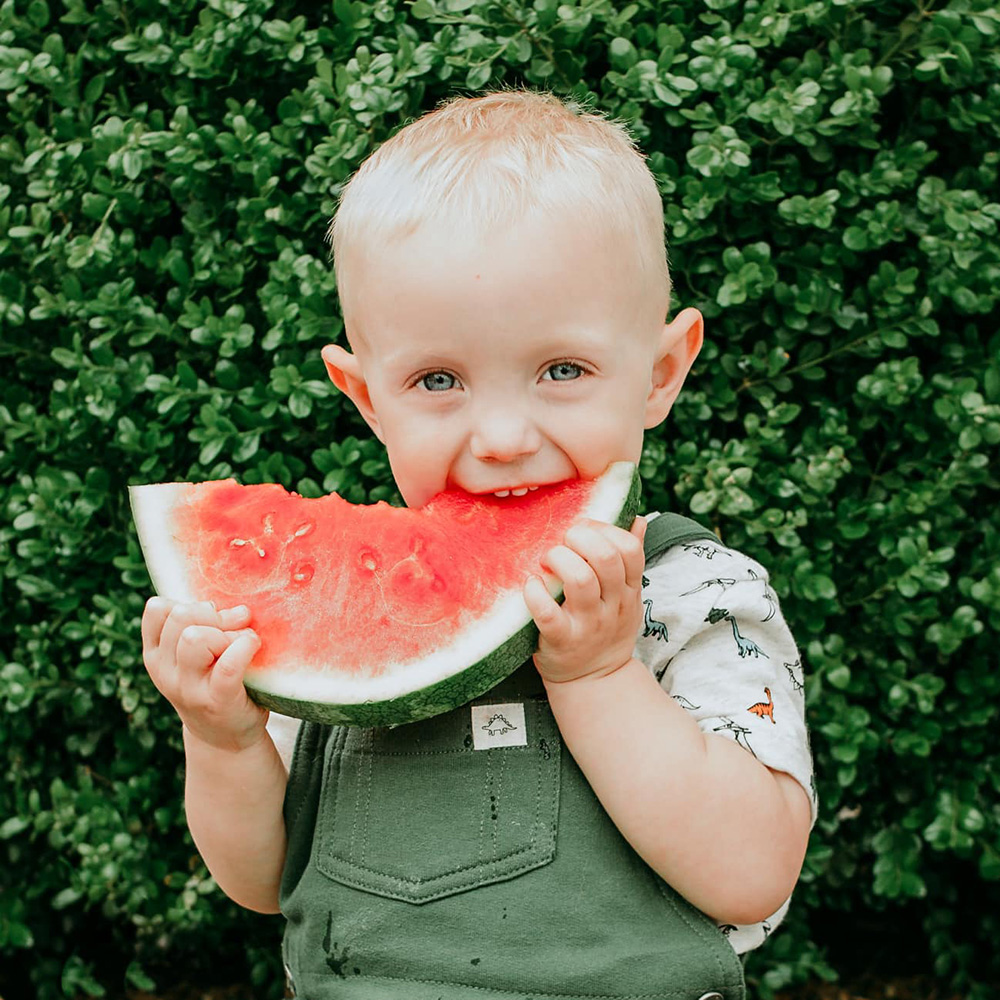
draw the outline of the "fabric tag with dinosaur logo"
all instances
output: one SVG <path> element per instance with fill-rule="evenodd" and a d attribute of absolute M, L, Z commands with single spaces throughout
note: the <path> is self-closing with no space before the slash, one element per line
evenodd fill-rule
<path fill-rule="evenodd" d="M 481 705 L 471 705 L 473 744 L 476 750 L 513 746 L 527 746 L 527 741 L 524 707 L 523 703 L 507 703 L 503 704 Z"/>

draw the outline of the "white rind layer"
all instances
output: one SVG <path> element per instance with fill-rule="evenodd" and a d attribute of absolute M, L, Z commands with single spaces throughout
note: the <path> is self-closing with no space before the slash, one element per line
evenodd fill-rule
<path fill-rule="evenodd" d="M 158 595 L 184 604 L 198 600 L 191 590 L 182 549 L 176 536 L 167 534 L 170 511 L 183 497 L 193 484 L 185 482 L 166 483 L 132 486 L 128 488 L 131 509 L 144 559 L 154 587 Z"/>
<path fill-rule="evenodd" d="M 349 705 L 399 698 L 449 678 L 492 653 L 532 620 L 519 589 L 502 593 L 491 609 L 463 630 L 452 635 L 449 646 L 422 659 L 384 663 L 378 676 L 361 676 L 299 667 L 294 661 L 273 660 L 265 670 L 248 669 L 245 677 L 248 687 L 279 696 L 334 705 Z M 198 599 L 191 591 L 182 551 L 175 538 L 165 531 L 171 507 L 181 499 L 190 482 L 129 486 L 130 501 L 145 561 L 157 594 L 179 602 L 189 603 Z M 631 463 L 615 463 L 594 483 L 593 493 L 579 516 L 613 523 L 629 494 L 635 469 Z M 557 599 L 563 594 L 560 582 L 547 572 L 543 577 L 550 594 Z"/>

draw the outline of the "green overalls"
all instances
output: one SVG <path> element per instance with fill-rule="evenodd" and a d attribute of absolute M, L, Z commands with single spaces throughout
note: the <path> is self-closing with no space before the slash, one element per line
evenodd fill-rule
<path fill-rule="evenodd" d="M 280 907 L 287 920 L 282 952 L 290 986 L 298 1000 L 573 1000 L 577 998 L 631 1000 L 744 1000 L 741 961 L 714 922 L 680 897 L 631 848 L 608 817 L 560 737 L 537 670 L 531 660 L 472 705 L 500 706 L 483 727 L 502 739 L 523 735 L 522 744 L 476 749 L 470 704 L 425 721 L 392 728 L 365 729 L 302 723 L 297 739 L 285 801 L 288 850 L 280 891 Z M 673 514 L 651 520 L 645 541 L 647 562 L 673 544 L 716 536 L 694 522 Z"/>

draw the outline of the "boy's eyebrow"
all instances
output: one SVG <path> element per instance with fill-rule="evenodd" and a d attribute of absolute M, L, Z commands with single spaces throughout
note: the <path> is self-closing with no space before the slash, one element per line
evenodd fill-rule
<path fill-rule="evenodd" d="M 395 350 L 383 355 L 382 360 L 383 366 L 387 368 L 415 368 L 430 364 L 443 363 L 446 358 L 445 352 L 413 347 Z"/>
<path fill-rule="evenodd" d="M 569 356 L 592 353 L 604 353 L 618 350 L 621 343 L 620 337 L 610 341 L 604 336 L 593 334 L 586 330 L 579 330 L 558 335 L 539 343 L 533 353 L 540 359 L 564 355 Z M 441 363 L 452 357 L 451 352 L 426 345 L 406 345 L 383 354 L 382 360 L 384 367 L 416 367 L 427 364 Z"/>

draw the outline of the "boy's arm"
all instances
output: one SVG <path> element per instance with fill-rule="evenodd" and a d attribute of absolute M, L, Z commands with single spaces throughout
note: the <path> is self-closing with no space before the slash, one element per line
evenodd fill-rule
<path fill-rule="evenodd" d="M 186 757 L 185 803 L 188 825 L 195 843 L 211 874 L 227 896 L 242 906 L 263 913 L 279 913 L 278 892 L 286 851 L 286 834 L 282 810 L 287 778 L 285 767 L 269 735 L 265 733 L 259 741 L 242 749 L 220 749 L 201 740 L 185 726 L 183 732 Z"/>
<path fill-rule="evenodd" d="M 688 901 L 721 923 L 752 924 L 774 913 L 790 895 L 800 871 L 809 835 L 811 816 L 807 794 L 790 775 L 767 768 L 729 739 L 700 731 L 694 719 L 664 691 L 645 665 L 633 658 L 618 669 L 562 682 L 545 681 L 549 701 L 565 742 L 611 819 L 638 854 Z"/>
<path fill-rule="evenodd" d="M 268 712 L 250 700 L 242 682 L 244 674 L 261 641 L 249 627 L 250 611 L 245 607 L 218 609 L 209 602 L 183 603 L 156 596 L 147 601 L 142 620 L 143 661 L 156 687 L 172 704 L 181 719 L 186 758 L 186 811 L 191 834 L 209 869 L 224 892 L 241 905 L 263 912 L 278 912 L 278 890 L 286 848 L 283 802 L 287 773 L 266 727 Z"/>
<path fill-rule="evenodd" d="M 643 619 L 641 597 L 645 520 L 637 518 L 630 531 L 584 519 L 566 531 L 565 543 L 549 550 L 543 563 L 563 582 L 564 604 L 555 603 L 538 576 L 528 579 L 522 594 L 541 634 L 534 658 L 564 740 L 612 820 L 641 857 L 692 904 L 722 923 L 753 924 L 773 914 L 790 895 L 803 861 L 812 819 L 808 795 L 792 777 L 766 767 L 741 747 L 721 736 L 702 733 L 696 721 L 666 692 L 644 664 L 631 655 Z"/>

